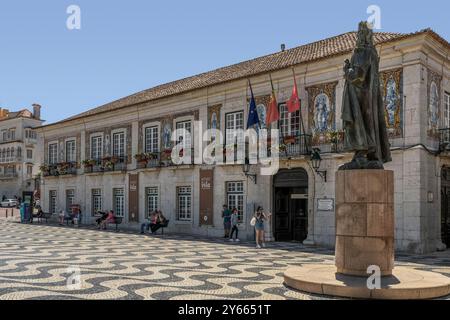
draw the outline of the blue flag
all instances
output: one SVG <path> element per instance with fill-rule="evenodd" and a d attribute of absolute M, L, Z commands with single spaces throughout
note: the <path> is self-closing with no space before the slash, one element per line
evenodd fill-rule
<path fill-rule="evenodd" d="M 257 111 L 256 102 L 253 93 L 250 81 L 249 82 L 250 89 L 251 95 L 250 106 L 249 111 L 247 125 L 247 130 L 255 125 L 259 125 L 260 122 L 259 119 Z"/>

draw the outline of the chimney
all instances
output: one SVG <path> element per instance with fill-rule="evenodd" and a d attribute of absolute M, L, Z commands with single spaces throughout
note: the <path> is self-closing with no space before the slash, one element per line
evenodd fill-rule
<path fill-rule="evenodd" d="M 34 104 L 32 105 L 33 107 L 33 117 L 36 119 L 40 120 L 41 114 L 41 106 L 38 104 Z"/>
<path fill-rule="evenodd" d="M 9 111 L 10 110 L 0 108 L 0 120 L 2 120 L 8 117 Z"/>
<path fill-rule="evenodd" d="M 285 44 L 281 44 L 281 51 L 284 52 L 286 48 L 286 45 Z"/>

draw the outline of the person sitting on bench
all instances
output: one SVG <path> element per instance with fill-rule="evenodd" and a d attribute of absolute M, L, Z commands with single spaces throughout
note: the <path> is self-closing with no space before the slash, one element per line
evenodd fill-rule
<path fill-rule="evenodd" d="M 101 225 L 103 230 L 106 230 L 108 222 L 109 223 L 115 223 L 115 218 L 114 211 L 112 210 L 110 210 L 106 219 L 102 221 Z"/>
<path fill-rule="evenodd" d="M 151 226 L 152 225 L 156 223 L 157 211 L 152 211 L 147 219 L 148 221 L 141 224 L 141 234 L 144 234 L 144 228 L 145 228 L 147 232 Z"/>
<path fill-rule="evenodd" d="M 107 219 L 109 212 L 104 212 L 98 211 L 99 214 L 101 214 L 101 216 L 95 220 L 97 225 L 97 228 L 100 229 L 101 227 L 102 222 Z"/>
<path fill-rule="evenodd" d="M 152 234 L 154 233 L 163 226 L 166 221 L 166 219 L 160 210 L 158 210 L 156 214 L 156 219 L 155 223 L 151 224 L 150 223 L 150 227 Z"/>
<path fill-rule="evenodd" d="M 30 223 L 33 223 L 33 219 L 36 218 L 38 218 L 38 220 L 42 217 L 43 217 L 44 212 L 43 211 L 40 207 L 35 215 L 32 214 L 30 218 Z"/>

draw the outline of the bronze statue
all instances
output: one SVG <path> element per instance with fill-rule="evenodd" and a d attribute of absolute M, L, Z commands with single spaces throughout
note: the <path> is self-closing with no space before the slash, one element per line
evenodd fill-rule
<path fill-rule="evenodd" d="M 379 57 L 373 42 L 373 33 L 366 22 L 361 22 L 359 26 L 357 42 L 351 61 L 346 60 L 344 68 L 346 82 L 344 90 L 342 116 L 344 132 L 344 149 L 355 153 L 352 161 L 340 167 L 339 170 L 367 169 L 384 169 L 383 164 L 391 160 L 390 146 L 386 127 L 382 96 L 379 77 Z"/>

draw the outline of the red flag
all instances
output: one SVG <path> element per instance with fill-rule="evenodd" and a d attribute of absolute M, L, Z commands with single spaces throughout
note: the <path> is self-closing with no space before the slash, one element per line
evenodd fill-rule
<path fill-rule="evenodd" d="M 272 79 L 270 78 L 272 90 L 272 92 L 269 103 L 267 113 L 266 120 L 266 124 L 268 127 L 271 123 L 279 120 L 278 103 L 277 103 L 275 91 L 273 87 Z"/>
<path fill-rule="evenodd" d="M 300 110 L 300 100 L 298 94 L 297 86 L 295 77 L 295 73 L 294 76 L 294 84 L 291 97 L 290 98 L 287 103 L 288 112 L 291 113 L 293 113 L 299 110 Z"/>

